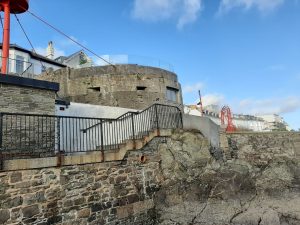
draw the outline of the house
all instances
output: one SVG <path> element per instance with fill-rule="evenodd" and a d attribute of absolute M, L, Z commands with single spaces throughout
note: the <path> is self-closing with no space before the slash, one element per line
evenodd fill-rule
<path fill-rule="evenodd" d="M 63 64 L 71 68 L 76 69 L 90 67 L 94 66 L 94 64 L 91 58 L 87 56 L 87 54 L 82 50 L 79 51 L 74 53 L 69 56 L 61 56 L 55 59 L 55 61 Z"/>
<path fill-rule="evenodd" d="M 54 71 L 63 68 L 68 67 L 76 69 L 95 66 L 92 60 L 83 50 L 78 51 L 74 53 L 69 56 L 61 56 L 55 59 L 54 58 L 54 51 L 53 42 L 50 41 L 46 50 L 46 56 L 38 54 L 31 50 L 28 50 L 15 44 L 10 45 L 8 65 L 8 73 L 19 76 L 32 78 L 36 75 L 38 75 L 50 69 Z M 0 51 L 0 64 L 2 61 L 2 51 Z M 2 49 L 2 43 L 0 43 L 0 49 Z"/>
<path fill-rule="evenodd" d="M 28 50 L 19 46 L 15 44 L 11 44 L 10 47 L 9 53 L 8 68 L 8 73 L 11 74 L 20 76 L 25 77 L 32 78 L 36 75 L 38 75 L 44 72 L 49 69 L 54 70 L 60 69 L 65 67 L 67 66 L 63 64 L 50 58 L 43 56 L 34 52 L 35 51 Z M 0 65 L 2 61 L 2 51 L 0 51 Z M 0 43 L 0 49 L 2 49 L 2 43 Z"/>

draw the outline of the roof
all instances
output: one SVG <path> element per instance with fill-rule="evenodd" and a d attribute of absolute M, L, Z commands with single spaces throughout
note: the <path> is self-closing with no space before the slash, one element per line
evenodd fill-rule
<path fill-rule="evenodd" d="M 29 54 L 31 57 L 32 58 L 39 60 L 41 60 L 48 63 L 58 66 L 62 67 L 66 67 L 66 65 L 65 65 L 54 60 L 53 60 L 41 55 L 29 50 L 19 46 L 15 44 L 10 44 L 10 49 L 13 49 L 21 51 Z M 0 49 L 2 49 L 2 43 L 0 43 Z"/>
<path fill-rule="evenodd" d="M 78 55 L 83 52 L 85 54 L 83 50 L 80 50 L 68 56 L 61 56 L 55 59 L 55 61 L 61 62 L 68 61 L 69 61 L 74 57 Z"/>
<path fill-rule="evenodd" d="M 13 85 L 24 87 L 29 87 L 33 88 L 40 89 L 48 90 L 58 92 L 59 90 L 59 83 L 52 82 L 34 79 L 28 78 L 5 74 L 5 76 L 4 77 L 1 73 L 0 76 L 0 84 L 4 84 Z"/>
<path fill-rule="evenodd" d="M 61 63 L 66 59 L 68 58 L 65 56 L 59 56 L 59 57 L 54 59 L 55 61 Z"/>

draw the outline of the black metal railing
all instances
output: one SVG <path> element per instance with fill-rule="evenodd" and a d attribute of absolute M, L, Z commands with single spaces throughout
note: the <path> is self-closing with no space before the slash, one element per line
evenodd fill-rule
<path fill-rule="evenodd" d="M 97 118 L 71 117 L 54 116 L 33 114 L 5 113 L 0 113 L 0 157 L 7 159 L 16 158 L 21 158 L 46 157 L 53 156 L 58 153 L 67 154 L 94 151 L 100 151 L 117 149 L 128 140 L 140 139 L 156 129 L 167 129 L 182 128 L 182 117 L 180 109 L 176 107 L 158 104 L 155 104 L 140 112 L 129 112 L 115 119 Z"/>

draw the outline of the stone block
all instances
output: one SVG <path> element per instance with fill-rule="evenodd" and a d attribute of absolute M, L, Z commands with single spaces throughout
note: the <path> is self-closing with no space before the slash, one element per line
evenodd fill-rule
<path fill-rule="evenodd" d="M 58 215 L 59 216 L 53 216 L 55 217 L 48 218 L 47 222 L 49 223 L 47 224 L 56 224 L 61 222 L 62 220 L 62 216 Z"/>
<path fill-rule="evenodd" d="M 80 218 L 88 218 L 89 217 L 91 212 L 89 208 L 85 208 L 87 209 L 83 209 L 79 211 L 78 210 L 77 217 Z"/>
<path fill-rule="evenodd" d="M 20 172 L 13 172 L 10 177 L 10 183 L 16 183 L 22 181 L 22 173 Z"/>
<path fill-rule="evenodd" d="M 10 214 L 9 210 L 2 210 L 1 208 L 0 213 L 0 224 L 5 224 L 5 222 L 7 222 L 10 218 Z"/>
<path fill-rule="evenodd" d="M 21 196 L 17 196 L 17 197 L 6 199 L 8 200 L 4 201 L 3 202 L 1 205 L 2 208 L 13 208 L 19 206 L 23 204 L 23 198 Z"/>
<path fill-rule="evenodd" d="M 37 205 L 31 205 L 33 206 L 28 206 L 22 209 L 23 217 L 28 218 L 30 218 L 40 213 L 39 206 Z"/>

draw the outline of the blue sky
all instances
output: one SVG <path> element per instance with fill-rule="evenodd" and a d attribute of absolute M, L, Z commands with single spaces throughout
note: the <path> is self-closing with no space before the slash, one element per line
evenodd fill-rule
<path fill-rule="evenodd" d="M 184 102 L 187 104 L 197 102 L 197 90 L 201 88 L 204 98 L 204 104 L 216 103 L 222 105 L 229 104 L 235 113 L 255 114 L 272 113 L 277 113 L 283 116 L 294 129 L 300 129 L 300 1 L 296 0 L 121 0 L 91 0 L 83 2 L 71 0 L 54 0 L 48 1 L 30 0 L 30 10 L 45 19 L 100 55 L 111 54 L 124 54 L 145 56 L 166 61 L 173 65 L 175 71 L 178 75 L 184 91 Z M 19 16 L 35 48 L 41 51 L 47 46 L 47 42 L 53 40 L 57 54 L 70 54 L 82 48 L 75 45 L 34 18 L 30 14 L 26 13 Z M 26 40 L 13 18 L 12 23 L 12 42 L 31 49 Z"/>

